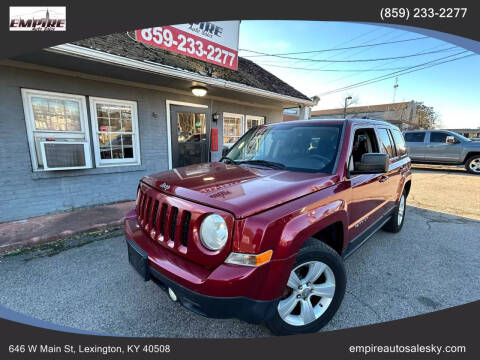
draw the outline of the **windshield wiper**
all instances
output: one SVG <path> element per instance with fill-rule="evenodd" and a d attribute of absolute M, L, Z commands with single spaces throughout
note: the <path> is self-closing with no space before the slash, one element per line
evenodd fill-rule
<path fill-rule="evenodd" d="M 222 158 L 220 160 L 221 163 L 223 160 L 227 160 L 228 162 L 236 165 L 237 163 L 236 161 L 232 159 L 227 156 L 222 156 Z"/>
<path fill-rule="evenodd" d="M 273 162 L 264 160 L 246 160 L 244 161 L 237 161 L 237 164 L 248 164 L 259 165 L 269 167 L 275 169 L 285 169 L 286 167 L 285 165 L 277 162 Z"/>

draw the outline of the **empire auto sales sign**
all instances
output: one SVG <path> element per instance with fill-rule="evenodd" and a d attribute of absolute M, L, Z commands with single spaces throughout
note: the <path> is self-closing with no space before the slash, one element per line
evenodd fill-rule
<path fill-rule="evenodd" d="M 221 66 L 231 69 L 236 70 L 238 66 L 238 50 L 239 28 L 240 21 L 219 21 L 217 22 L 199 22 L 177 25 L 157 27 L 136 30 L 135 34 L 137 41 L 191 57 Z"/>

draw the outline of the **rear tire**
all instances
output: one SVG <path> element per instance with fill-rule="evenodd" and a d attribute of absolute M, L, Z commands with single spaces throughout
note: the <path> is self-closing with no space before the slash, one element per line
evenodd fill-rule
<path fill-rule="evenodd" d="M 399 202 L 394 211 L 390 219 L 382 228 L 384 230 L 388 232 L 397 233 L 402 229 L 405 218 L 406 212 L 406 199 L 407 197 L 405 189 L 400 198 Z"/>
<path fill-rule="evenodd" d="M 480 175 L 480 155 L 475 155 L 466 160 L 465 167 L 468 172 L 472 174 Z"/>
<path fill-rule="evenodd" d="M 318 239 L 310 238 L 305 243 L 298 253 L 295 263 L 282 298 L 276 306 L 274 315 L 265 322 L 268 327 L 275 335 L 290 335 L 316 332 L 328 323 L 337 311 L 344 297 L 346 285 L 346 275 L 343 260 L 336 251 Z"/>

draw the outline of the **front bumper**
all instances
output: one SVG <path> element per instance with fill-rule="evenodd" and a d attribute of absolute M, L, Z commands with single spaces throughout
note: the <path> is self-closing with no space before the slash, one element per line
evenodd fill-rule
<path fill-rule="evenodd" d="M 129 261 L 145 280 L 149 280 L 153 277 L 161 288 L 165 290 L 169 288 L 174 291 L 179 302 L 188 309 L 198 314 L 209 317 L 216 318 L 237 318 L 252 323 L 260 323 L 269 317 L 273 316 L 278 300 L 257 300 L 241 296 L 233 297 L 220 297 L 204 295 L 189 289 L 171 280 L 151 266 L 148 259 L 148 254 L 135 242 L 126 238 L 129 256 Z"/>

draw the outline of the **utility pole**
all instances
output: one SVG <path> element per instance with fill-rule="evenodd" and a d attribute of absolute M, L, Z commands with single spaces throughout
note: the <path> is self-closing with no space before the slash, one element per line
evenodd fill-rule
<path fill-rule="evenodd" d="M 345 98 L 344 109 L 344 119 L 346 118 L 347 106 L 348 106 L 347 102 L 352 99 L 352 96 L 349 96 Z"/>
<path fill-rule="evenodd" d="M 398 77 L 395 78 L 395 83 L 393 87 L 394 88 L 393 97 L 393 101 L 391 102 L 395 103 L 396 93 L 397 89 L 399 85 L 398 84 Z"/>

